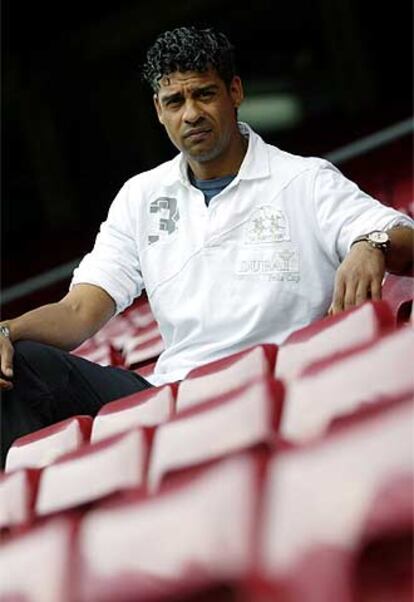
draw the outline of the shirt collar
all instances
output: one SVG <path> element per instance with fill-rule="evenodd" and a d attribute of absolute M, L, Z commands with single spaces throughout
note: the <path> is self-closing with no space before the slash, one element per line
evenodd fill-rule
<path fill-rule="evenodd" d="M 238 174 L 238 179 L 252 180 L 269 177 L 270 175 L 269 157 L 266 143 L 263 140 L 250 126 L 243 122 L 238 122 L 239 131 L 248 139 L 248 147 Z M 180 182 L 186 186 L 190 185 L 187 168 L 188 168 L 187 162 L 184 155 L 180 152 L 170 163 L 170 168 L 163 179 L 165 184 L 173 184 Z"/>
<path fill-rule="evenodd" d="M 246 137 L 248 137 L 248 146 L 247 151 L 242 163 L 238 174 L 240 179 L 252 180 L 269 177 L 270 175 L 270 169 L 268 151 L 266 143 L 263 140 L 250 126 L 243 122 L 239 122 L 239 128 L 241 133 Z"/>

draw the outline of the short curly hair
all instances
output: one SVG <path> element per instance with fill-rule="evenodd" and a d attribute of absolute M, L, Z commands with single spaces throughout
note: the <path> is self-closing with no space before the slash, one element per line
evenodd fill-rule
<path fill-rule="evenodd" d="M 211 28 L 205 29 L 198 29 L 194 27 L 181 27 L 161 34 L 147 52 L 146 61 L 142 69 L 142 75 L 144 80 L 149 83 L 154 92 L 158 91 L 161 78 L 176 71 L 184 72 L 186 71 L 205 72 L 212 66 L 227 86 L 229 86 L 235 74 L 234 49 L 225 34 L 215 31 Z"/>

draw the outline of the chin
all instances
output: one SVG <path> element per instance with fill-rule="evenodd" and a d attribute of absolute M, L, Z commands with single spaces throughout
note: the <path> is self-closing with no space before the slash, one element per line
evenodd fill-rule
<path fill-rule="evenodd" d="M 220 157 L 222 150 L 215 148 L 207 150 L 203 152 L 201 151 L 198 153 L 187 151 L 186 154 L 191 159 L 200 163 L 204 163 L 212 161 Z"/>

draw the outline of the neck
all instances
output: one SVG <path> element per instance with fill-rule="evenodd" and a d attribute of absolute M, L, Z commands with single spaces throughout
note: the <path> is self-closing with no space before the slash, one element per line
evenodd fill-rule
<path fill-rule="evenodd" d="M 220 156 L 209 161 L 199 162 L 189 157 L 187 160 L 192 172 L 197 179 L 205 180 L 233 175 L 238 172 L 245 156 L 247 149 L 248 143 L 242 134 L 238 131 L 225 156 Z"/>

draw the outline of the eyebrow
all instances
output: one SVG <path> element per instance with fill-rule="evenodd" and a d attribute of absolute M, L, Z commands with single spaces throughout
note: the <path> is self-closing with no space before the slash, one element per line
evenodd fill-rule
<path fill-rule="evenodd" d="M 218 89 L 218 85 L 216 84 L 206 84 L 208 85 L 198 87 L 194 92 L 195 95 L 198 95 L 206 92 L 215 91 Z"/>
<path fill-rule="evenodd" d="M 213 83 L 214 84 L 208 84 L 204 86 L 199 86 L 193 90 L 192 95 L 196 97 L 206 92 L 213 92 L 218 89 L 218 85 Z M 166 104 L 172 101 L 180 100 L 184 97 L 181 92 L 178 92 L 170 94 L 160 95 L 160 103 Z"/>
<path fill-rule="evenodd" d="M 181 100 L 183 96 L 182 95 L 180 92 L 176 92 L 178 93 L 167 94 L 162 96 L 161 94 L 160 97 L 160 101 L 165 104 L 169 102 L 170 101 Z"/>

